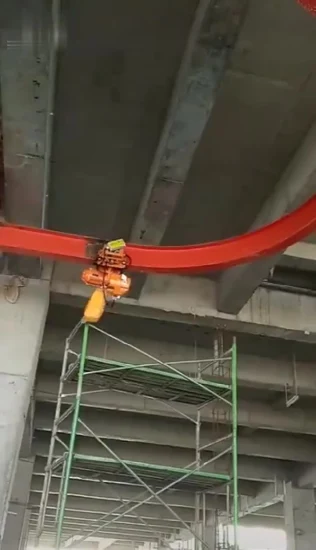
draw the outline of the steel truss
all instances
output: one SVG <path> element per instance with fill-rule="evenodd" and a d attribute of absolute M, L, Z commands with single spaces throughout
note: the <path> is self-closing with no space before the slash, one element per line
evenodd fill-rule
<path fill-rule="evenodd" d="M 136 526 L 146 530 L 147 521 L 138 514 L 137 508 L 154 500 L 166 508 L 171 517 L 191 533 L 197 550 L 208 548 L 205 532 L 208 524 L 206 498 L 211 494 L 220 492 L 225 485 L 225 510 L 220 506 L 220 514 L 226 513 L 226 522 L 234 525 L 234 543 L 230 548 L 237 550 L 238 502 L 237 441 L 237 349 L 235 340 L 227 352 L 219 353 L 217 348 L 212 359 L 170 362 L 165 362 L 97 327 L 80 322 L 66 340 L 54 421 L 49 449 L 35 538 L 35 545 L 40 544 L 41 536 L 47 530 L 55 533 L 56 539 L 55 549 L 59 550 L 67 539 L 67 547 L 72 547 L 92 536 L 104 536 L 115 531 L 115 523 L 133 512 L 137 519 Z M 171 414 L 192 422 L 195 427 L 195 460 L 184 468 L 137 462 L 126 460 L 117 455 L 105 439 L 101 439 L 79 416 L 84 395 L 109 390 L 158 401 L 169 409 Z M 64 525 L 70 479 L 73 474 L 91 475 L 91 471 L 103 482 L 111 481 L 132 484 L 140 488 L 140 494 L 132 502 L 122 501 L 109 512 L 92 521 L 81 530 L 70 529 Z M 89 334 L 93 330 L 105 339 L 105 350 L 109 341 L 118 343 L 144 359 L 142 363 L 128 364 L 89 355 Z M 171 489 L 195 494 L 195 520 L 189 524 L 182 519 L 172 506 L 165 502 L 162 496 Z M 99 443 L 104 452 L 97 456 L 89 456 L 76 453 L 76 436 L 79 428 L 83 429 Z M 60 475 L 61 479 L 55 523 L 48 522 L 47 513 L 51 481 L 53 475 Z M 67 442 L 61 434 L 63 421 L 72 416 L 71 433 Z M 216 460 L 227 456 L 227 470 L 217 473 Z M 77 393 L 65 393 L 64 386 L 66 382 L 76 380 Z M 203 433 L 203 445 L 201 439 L 201 424 L 207 418 L 207 439 Z M 214 427 L 225 424 L 225 434 L 219 435 Z M 157 543 L 167 542 L 167 530 L 163 541 L 161 532 L 157 534 Z M 72 397 L 72 404 L 65 407 L 63 399 Z M 82 338 L 80 352 L 75 351 L 78 338 Z M 63 454 L 56 454 L 56 443 L 64 449 Z M 89 383 L 93 385 L 99 389 L 89 390 Z M 70 536 L 75 536 L 76 540 L 70 541 Z"/>

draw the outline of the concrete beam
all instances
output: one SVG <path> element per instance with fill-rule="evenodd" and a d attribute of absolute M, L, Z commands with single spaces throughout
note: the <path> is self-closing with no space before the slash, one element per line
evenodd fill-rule
<path fill-rule="evenodd" d="M 288 268 L 297 269 L 310 272 L 316 272 L 316 246 L 314 243 L 304 242 L 298 242 L 290 247 L 283 253 L 278 262 L 278 266 L 283 266 Z"/>
<path fill-rule="evenodd" d="M 110 484 L 101 482 L 74 479 L 70 481 L 68 494 L 71 496 L 79 496 L 83 497 L 87 495 L 92 498 L 101 499 L 117 502 L 126 500 L 136 502 L 141 502 L 145 498 L 141 495 L 144 492 L 140 486 L 135 487 L 126 485 Z M 174 490 L 164 492 L 163 500 L 170 506 L 176 506 L 195 509 L 195 494 L 187 491 L 178 491 Z M 207 495 L 206 500 L 206 505 L 208 509 L 215 509 L 217 504 L 225 504 L 225 497 L 217 495 Z M 39 476 L 34 476 L 32 481 L 31 488 L 32 491 L 41 493 L 43 486 L 43 479 Z M 53 477 L 50 487 L 50 494 L 59 494 L 60 484 L 60 479 Z"/>
<path fill-rule="evenodd" d="M 106 527 L 102 528 L 105 522 L 97 524 L 89 525 L 88 523 L 66 519 L 64 522 L 64 530 L 70 530 L 80 532 L 82 529 L 86 532 L 91 532 L 99 527 L 101 528 L 98 534 L 101 536 L 110 533 L 116 533 L 127 536 L 137 536 L 146 538 L 146 536 L 150 536 L 158 537 L 158 533 L 162 534 L 171 535 L 172 531 L 170 532 L 162 530 L 156 530 L 146 526 L 144 523 L 136 526 L 122 527 L 117 526 L 115 521 L 108 529 Z M 56 528 L 54 520 L 45 521 L 44 530 Z M 36 527 L 36 520 L 31 519 L 30 526 L 32 528 Z"/>
<path fill-rule="evenodd" d="M 239 455 L 260 456 L 306 463 L 310 461 L 316 450 L 316 445 L 313 439 L 300 436 L 288 435 L 284 433 L 275 433 L 278 426 L 272 426 L 271 432 L 257 430 L 250 437 L 240 432 L 239 439 Z M 143 413 L 147 415 L 176 417 L 176 413 L 162 404 L 139 396 L 130 396 L 113 392 L 83 394 L 82 402 L 85 406 L 100 409 L 109 409 L 105 414 L 113 416 L 113 410 L 126 412 Z M 141 434 L 141 440 L 154 443 L 165 444 L 192 448 L 195 444 L 193 429 L 189 424 L 179 440 L 173 439 L 173 433 L 177 432 L 178 426 L 175 419 L 170 422 L 169 427 L 174 426 L 175 432 L 158 432 L 158 438 L 153 438 L 154 432 L 145 430 L 143 424 L 141 431 L 137 427 L 139 415 L 133 423 L 133 428 L 129 430 L 129 419 L 127 429 L 129 438 L 134 437 L 134 440 L 139 440 L 140 436 L 135 434 Z M 37 379 L 36 396 L 38 402 L 49 403 L 56 403 L 58 384 L 57 378 L 53 375 L 39 375 Z M 216 428 L 216 437 L 224 437 L 227 433 L 227 427 L 223 424 L 225 420 L 224 412 L 217 417 L 204 410 L 203 419 L 207 422 L 212 421 L 218 424 Z M 76 388 L 75 383 L 67 383 L 64 388 L 65 392 L 75 394 Z M 209 435 L 207 425 L 202 428 L 202 441 L 207 443 Z M 44 426 L 51 428 L 51 424 L 42 425 L 46 417 L 43 414 L 36 425 L 39 429 Z M 224 449 L 227 444 L 223 442 L 214 445 L 212 449 L 218 452 Z M 73 401 L 73 396 L 64 397 L 64 403 L 70 405 Z M 164 420 L 156 419 L 151 420 L 165 430 L 165 426 L 160 423 Z M 196 413 L 189 407 L 180 407 L 183 412 Z M 247 414 L 252 416 L 255 422 L 255 411 L 250 407 Z M 283 418 L 285 414 L 282 410 L 274 417 L 277 422 L 279 417 Z M 123 438 L 123 431 L 117 431 L 117 437 Z M 271 409 L 268 413 L 267 419 L 276 412 Z M 94 385 L 87 387 L 90 392 L 97 388 Z M 124 426 L 125 422 L 121 416 L 120 427 Z M 45 410 L 43 405 L 41 411 Z M 218 412 L 222 409 L 216 409 Z"/>
<path fill-rule="evenodd" d="M 177 449 L 164 446 L 156 445 L 136 444 L 131 442 L 115 441 L 110 441 L 111 449 L 122 458 L 126 460 L 146 462 L 150 464 L 158 464 L 167 466 L 184 467 L 192 463 L 195 459 L 195 454 L 193 450 L 189 450 L 182 448 Z M 239 461 L 239 475 L 240 479 L 247 480 L 269 482 L 273 482 L 276 478 L 283 479 L 287 476 L 287 468 L 279 461 L 270 459 L 254 458 L 240 456 Z M 100 456 L 106 456 L 105 451 L 99 443 L 91 438 L 78 436 L 76 442 L 77 452 L 81 454 Z M 47 457 L 50 437 L 50 434 L 36 432 L 33 445 L 33 453 L 40 457 Z M 221 473 L 227 472 L 230 468 L 230 456 L 220 458 L 212 464 L 205 467 L 205 471 Z M 60 444 L 56 443 L 55 448 L 55 456 L 61 456 L 65 450 Z M 212 457 L 211 453 L 205 453 L 205 459 L 203 454 L 202 460 Z"/>
<path fill-rule="evenodd" d="M 67 510 L 66 512 L 65 519 L 70 520 L 90 522 L 100 523 L 99 517 L 100 519 L 103 514 L 93 512 L 85 511 Z M 146 521 L 146 525 L 147 525 L 158 531 L 164 530 L 169 531 L 173 531 L 182 525 L 182 523 L 171 520 L 156 520 L 152 518 Z M 138 518 L 123 517 L 118 521 L 115 522 L 116 527 L 121 528 L 133 526 L 143 525 Z M 46 516 L 49 521 L 55 520 L 54 510 L 50 509 Z M 31 518 L 37 521 L 38 515 L 38 510 L 34 508 L 31 514 Z M 109 516 L 109 521 L 113 519 L 116 516 Z"/>
<path fill-rule="evenodd" d="M 95 499 L 87 497 L 70 496 L 67 500 L 66 510 L 83 511 L 88 510 L 92 512 L 96 512 L 105 514 L 110 513 L 115 516 L 118 516 L 120 512 L 115 512 L 115 510 L 118 506 L 118 504 L 114 502 L 101 499 Z M 145 504 L 138 507 L 136 510 L 126 514 L 126 517 L 138 517 L 140 516 L 146 519 L 172 520 L 174 518 L 166 508 L 160 504 Z M 174 510 L 183 521 L 188 522 L 194 522 L 194 509 L 182 507 L 173 507 Z M 40 494 L 31 492 L 30 499 L 30 505 L 37 507 L 40 505 Z M 56 509 L 58 501 L 58 495 L 53 495 L 49 497 L 48 504 L 48 509 Z"/>
<path fill-rule="evenodd" d="M 286 385 L 292 387 L 294 383 L 293 372 L 293 365 L 290 352 L 288 361 L 281 357 L 276 359 L 254 355 L 247 355 L 240 352 L 238 356 L 238 382 L 239 386 L 284 392 Z M 198 346 L 194 351 L 192 345 L 188 345 L 154 339 L 156 335 L 154 330 L 151 339 L 130 335 L 126 336 L 115 330 L 115 336 L 127 341 L 134 346 L 165 362 L 176 361 L 189 361 L 196 360 L 196 363 L 176 365 L 178 369 L 191 376 L 197 375 L 198 361 L 213 358 L 213 349 Z M 140 364 L 150 360 L 132 349 L 103 336 L 92 330 L 89 339 L 89 353 L 96 357 L 104 357 L 106 348 L 106 358 L 129 364 Z M 69 334 L 70 329 L 60 327 L 48 324 L 45 330 L 41 354 L 41 358 L 46 361 L 56 361 L 56 365 L 44 364 L 39 370 L 39 385 L 45 389 L 45 382 L 41 382 L 44 375 L 44 369 L 59 372 L 66 338 Z M 300 395 L 307 395 L 316 396 L 316 370 L 313 363 L 297 361 L 296 367 L 297 381 Z M 76 338 L 72 345 L 73 351 L 79 351 L 81 343 L 80 338 Z M 202 375 L 207 379 L 212 379 L 211 370 L 207 369 Z M 55 385 L 51 378 L 50 382 Z"/>
<path fill-rule="evenodd" d="M 231 314 L 218 311 L 216 301 L 216 282 L 207 279 L 161 275 L 151 275 L 147 279 L 144 289 L 138 300 L 127 298 L 120 301 L 115 308 L 115 312 L 125 315 L 138 316 L 143 318 L 163 320 L 170 322 L 190 324 L 228 330 L 232 332 L 244 332 L 264 336 L 269 336 L 304 342 L 316 342 L 316 335 L 314 321 L 316 313 L 316 297 L 298 295 L 260 288 L 256 290 L 251 299 L 239 314 Z M 54 275 L 51 287 L 55 302 L 81 307 L 90 295 L 90 290 L 80 283 L 80 270 L 58 264 L 54 271 Z"/>
<path fill-rule="evenodd" d="M 98 436 L 108 438 L 184 447 L 195 447 L 195 431 L 193 423 L 180 419 L 176 413 L 169 414 L 167 407 L 160 403 L 147 399 L 143 408 L 136 409 L 133 405 L 133 397 L 123 395 L 117 392 L 101 392 L 104 403 L 102 408 L 107 407 L 104 411 L 96 411 L 91 407 L 84 407 L 81 414 L 81 418 Z M 274 410 L 262 403 L 241 401 L 238 410 L 238 424 L 242 426 L 309 435 L 316 435 L 316 411 L 298 409 Z M 202 423 L 201 430 L 201 443 L 205 445 L 216 438 L 216 427 L 221 426 L 231 426 L 231 421 L 229 406 L 224 403 L 205 408 L 201 416 Z M 53 420 L 54 408 L 50 403 L 38 403 L 34 423 L 34 428 L 42 430 L 51 430 Z M 196 419 L 196 409 L 188 405 L 177 405 L 178 409 Z M 60 432 L 70 433 L 71 425 L 71 418 L 67 418 L 60 426 Z M 311 450 L 315 449 L 315 444 L 311 439 L 305 448 Z M 79 433 L 85 435 L 84 429 L 80 426 Z M 185 427 L 184 433 L 177 432 Z M 143 411 L 147 414 L 136 414 Z"/>
<path fill-rule="evenodd" d="M 216 94 L 223 77 L 245 10 L 247 0 L 218 0 L 215 5 L 211 0 L 200 0 L 198 5 L 173 92 L 166 120 L 149 174 L 147 185 L 131 235 L 131 242 L 147 244 L 160 244 L 188 174 L 194 154 L 215 102 Z"/>
<path fill-rule="evenodd" d="M 267 508 L 282 501 L 284 498 L 284 482 L 280 482 L 276 480 L 274 483 L 264 484 L 261 489 L 255 497 L 241 497 L 240 506 L 240 517 L 246 516 L 250 514 L 253 514 L 264 508 Z"/>
<path fill-rule="evenodd" d="M 96 533 L 101 538 L 109 538 L 111 537 L 116 538 L 116 533 L 121 536 L 125 536 L 128 541 L 130 537 L 138 537 L 146 540 L 146 537 L 155 538 L 170 537 L 176 534 L 176 531 L 170 532 L 161 530 L 159 531 L 150 528 L 146 528 L 146 525 L 141 525 L 134 528 L 125 528 L 121 529 L 114 524 L 110 525 L 108 529 L 102 526 L 104 524 L 98 524 L 91 526 L 85 523 L 64 521 L 63 527 L 63 532 L 71 531 L 79 534 L 83 530 L 84 533 L 90 533 L 96 529 L 101 529 Z M 53 521 L 51 522 L 47 522 L 44 527 L 44 531 L 54 529 L 55 525 Z M 32 522 L 30 527 L 35 528 L 35 522 Z"/>
<path fill-rule="evenodd" d="M 107 491 L 118 493 L 119 488 L 117 484 L 117 480 L 113 475 L 113 479 L 108 478 L 98 477 L 98 480 L 89 476 L 89 473 L 85 472 L 74 466 L 71 472 L 71 479 L 86 481 L 86 482 L 97 481 L 101 482 L 107 489 Z M 256 495 L 258 490 L 258 485 L 256 481 L 239 480 L 239 494 L 249 496 L 247 497 L 252 497 Z M 46 463 L 46 459 L 38 456 L 34 468 L 34 476 L 43 476 L 45 471 Z M 219 486 L 211 489 L 209 493 L 213 494 L 226 495 L 226 486 Z M 54 473 L 55 478 L 61 478 L 61 473 Z M 186 496 L 182 490 L 180 494 L 176 492 L 175 494 Z M 123 479 L 123 483 L 121 488 L 123 493 L 123 489 L 125 489 Z M 186 501 L 183 502 L 182 505 L 186 505 Z M 87 492 L 82 484 L 82 489 L 83 489 Z M 130 488 L 127 489 L 132 493 Z M 174 494 L 175 489 L 173 489 Z"/>
<path fill-rule="evenodd" d="M 47 533 L 41 537 L 41 549 L 44 550 L 53 550 L 54 548 L 56 535 L 55 537 L 53 533 Z M 34 547 L 35 542 L 35 538 L 34 533 L 32 533 L 29 539 L 28 544 L 31 548 Z M 89 547 L 89 550 L 100 550 L 99 545 L 94 542 L 91 542 L 92 546 Z M 63 545 L 64 543 L 65 545 L 68 540 L 72 540 L 71 536 L 69 537 L 66 535 L 63 539 Z M 99 542 L 106 540 L 101 538 Z M 125 540 L 121 541 L 125 546 Z M 133 542 L 129 542 L 130 545 L 135 543 Z M 130 550 L 131 550 L 131 545 L 129 549 Z"/>
<path fill-rule="evenodd" d="M 257 516 L 248 516 L 240 520 L 240 525 L 242 526 L 256 528 L 276 529 L 284 531 L 284 520 L 277 518 L 268 518 Z M 53 534 L 45 533 L 41 540 L 41 546 L 44 548 L 52 548 L 54 545 L 54 538 Z M 132 550 L 131 542 L 127 545 L 123 545 L 123 542 L 119 542 L 116 544 L 114 544 L 109 547 L 112 550 Z"/>
<path fill-rule="evenodd" d="M 253 230 L 270 223 L 289 212 L 293 210 L 314 194 L 316 190 L 316 162 L 315 158 L 316 138 L 316 123 L 310 129 L 306 137 L 285 171 L 272 195 L 265 203 L 250 229 Z M 235 267 L 225 272 L 222 276 L 219 284 L 217 305 L 220 311 L 236 315 L 250 299 L 256 289 L 268 275 L 270 271 L 278 260 L 280 255 Z"/>
<path fill-rule="evenodd" d="M 282 520 L 284 516 L 283 503 L 278 503 L 265 507 L 257 509 L 259 510 L 254 510 L 253 514 L 251 515 L 256 515 L 264 517 L 269 517 L 276 518 L 274 517 L 282 518 Z"/>
<path fill-rule="evenodd" d="M 0 308 L 1 312 L 0 323 L 1 342 L 0 347 L 1 358 L 0 377 L 0 416 L 1 420 L 0 441 L 0 447 L 6 451 L 1 454 L 0 463 L 0 539 L 3 534 L 8 506 L 24 430 L 24 426 L 32 392 L 49 302 L 49 282 L 29 280 L 26 288 L 22 288 L 16 303 L 10 303 L 7 291 L 3 289 L 0 295 Z"/>
<path fill-rule="evenodd" d="M 66 510 L 78 511 L 82 512 L 86 510 L 90 512 L 101 513 L 105 514 L 109 513 L 114 516 L 118 516 L 120 512 L 115 510 L 117 507 L 117 503 L 110 501 L 101 499 L 95 499 L 88 497 L 68 496 Z M 141 517 L 145 519 L 173 520 L 174 516 L 161 504 L 143 504 L 134 511 L 128 512 L 125 517 Z M 195 522 L 195 510 L 190 508 L 180 507 L 174 506 L 173 509 L 182 520 L 188 523 Z M 283 517 L 283 506 L 277 505 L 258 512 L 258 515 L 270 517 Z M 40 504 L 40 494 L 31 492 L 29 501 L 33 508 L 37 511 Z M 58 495 L 50 495 L 48 502 L 48 509 L 56 509 L 58 501 Z M 226 504 L 225 499 L 220 499 L 214 508 L 223 512 L 226 508 Z M 179 524 L 179 519 L 175 521 Z"/>
<path fill-rule="evenodd" d="M 137 533 L 133 534 L 124 530 L 115 530 L 115 527 L 113 525 L 112 530 L 103 530 L 97 533 L 103 538 L 121 540 L 133 541 L 138 542 L 149 541 L 154 542 L 158 542 L 159 538 L 158 535 L 153 536 L 151 532 L 142 533 L 138 534 Z M 69 537 L 73 535 L 74 536 L 82 530 L 79 528 L 75 528 L 71 526 L 65 526 L 63 530 L 63 534 L 68 534 Z M 50 534 L 56 534 L 56 526 L 46 526 L 43 535 L 41 536 L 41 540 L 46 538 L 45 535 Z M 87 534 L 92 531 L 87 529 L 88 530 L 84 530 L 82 534 Z M 35 531 L 35 526 L 36 525 L 32 526 L 34 531 L 30 530 L 30 534 Z"/>

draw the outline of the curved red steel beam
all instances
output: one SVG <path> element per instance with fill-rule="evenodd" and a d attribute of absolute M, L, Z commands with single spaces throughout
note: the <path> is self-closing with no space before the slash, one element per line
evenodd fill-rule
<path fill-rule="evenodd" d="M 231 239 L 197 245 L 180 247 L 145 247 L 134 245 L 128 245 L 127 252 L 131 259 L 131 263 L 134 269 L 149 272 L 166 272 L 181 273 L 190 272 L 194 273 L 217 269 L 226 268 L 243 263 L 282 251 L 292 244 L 304 238 L 316 229 L 316 195 L 301 207 L 273 223 L 256 230 Z"/>
<path fill-rule="evenodd" d="M 309 12 L 313 15 L 315 16 L 316 14 L 316 0 L 297 0 L 297 1 L 305 10 Z"/>
<path fill-rule="evenodd" d="M 279 252 L 316 230 L 316 195 L 299 208 L 271 224 L 256 230 L 231 239 L 191 246 L 173 247 L 153 247 L 128 244 L 126 250 L 131 262 L 130 269 L 137 271 L 163 273 L 196 273 L 225 268 Z M 37 256 L 81 263 L 92 263 L 101 242 L 96 239 L 31 228 L 9 225 L 0 225 L 0 250 L 10 253 Z"/>

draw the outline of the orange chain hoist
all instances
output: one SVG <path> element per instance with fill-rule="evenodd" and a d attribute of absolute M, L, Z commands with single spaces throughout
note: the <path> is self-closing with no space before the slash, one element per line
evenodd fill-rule
<path fill-rule="evenodd" d="M 129 265 L 129 259 L 125 252 L 125 243 L 123 239 L 120 239 L 104 244 L 97 253 L 97 256 L 93 266 L 84 270 L 82 274 L 82 280 L 85 284 L 96 288 L 85 308 L 84 315 L 84 321 L 92 323 L 98 322 L 104 312 L 107 303 L 114 302 L 124 296 L 129 291 L 131 284 L 131 279 L 126 276 L 125 272 Z"/>

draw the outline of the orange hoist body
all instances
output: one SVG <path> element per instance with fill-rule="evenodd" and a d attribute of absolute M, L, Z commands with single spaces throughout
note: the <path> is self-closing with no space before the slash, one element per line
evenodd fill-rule
<path fill-rule="evenodd" d="M 129 260 L 125 252 L 125 242 L 121 239 L 117 241 L 112 241 L 106 244 L 98 251 L 94 266 L 84 270 L 82 274 L 82 280 L 85 284 L 96 288 L 85 308 L 84 315 L 84 321 L 92 323 L 99 321 L 105 309 L 107 303 L 116 301 L 126 294 L 130 290 L 131 279 L 125 275 L 124 271 L 126 270 L 129 264 Z"/>

